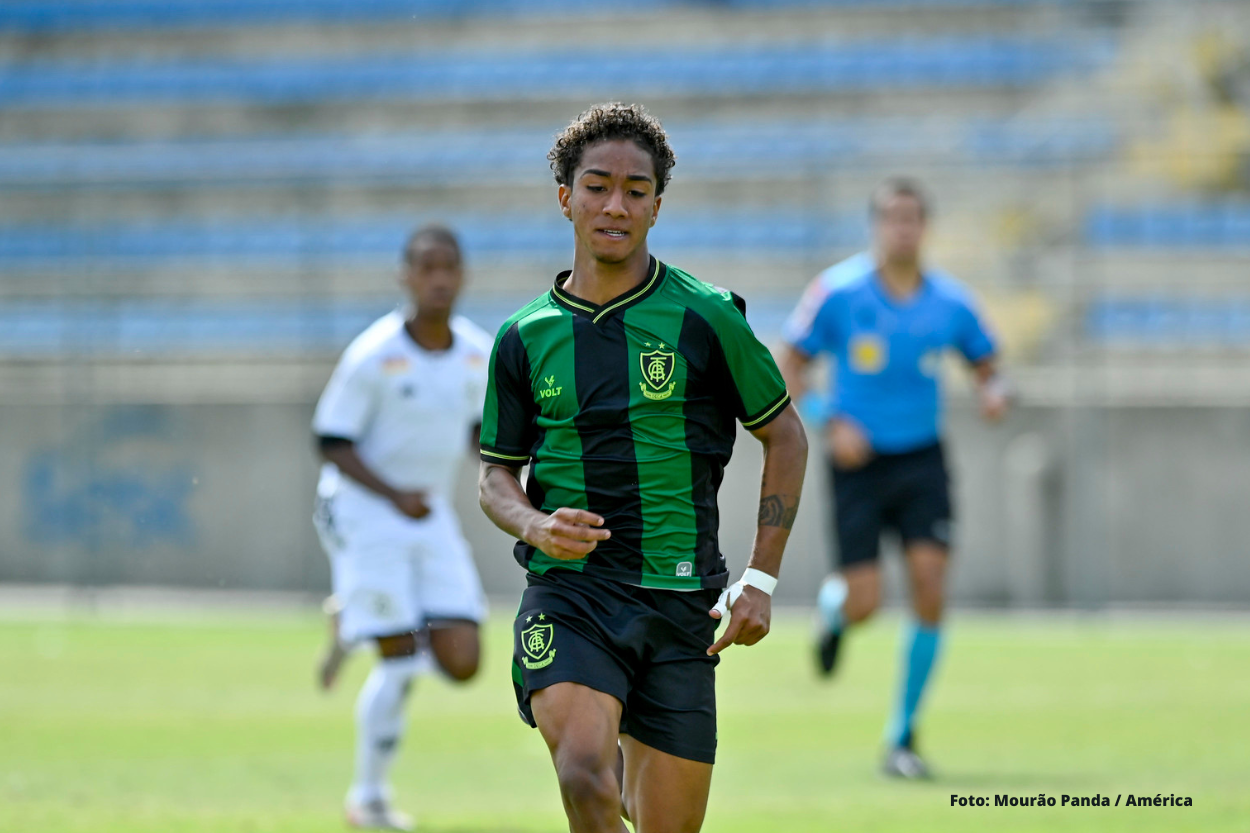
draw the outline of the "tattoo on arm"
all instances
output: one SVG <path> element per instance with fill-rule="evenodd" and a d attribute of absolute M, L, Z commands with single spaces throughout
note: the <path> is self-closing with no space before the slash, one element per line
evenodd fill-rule
<path fill-rule="evenodd" d="M 797 498 L 786 495 L 767 495 L 761 499 L 759 508 L 758 521 L 758 526 L 773 526 L 790 530 L 796 517 L 799 503 Z"/>

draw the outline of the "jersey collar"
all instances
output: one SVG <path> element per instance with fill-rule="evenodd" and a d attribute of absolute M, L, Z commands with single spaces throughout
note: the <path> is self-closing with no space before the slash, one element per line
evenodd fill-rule
<path fill-rule="evenodd" d="M 593 323 L 598 323 L 613 312 L 622 311 L 652 295 L 662 283 L 668 268 L 651 255 L 648 270 L 650 277 L 639 286 L 633 288 L 601 305 L 594 305 L 564 291 L 561 286 L 571 274 L 571 269 L 558 273 L 550 294 L 555 302 L 573 313 L 590 318 Z"/>

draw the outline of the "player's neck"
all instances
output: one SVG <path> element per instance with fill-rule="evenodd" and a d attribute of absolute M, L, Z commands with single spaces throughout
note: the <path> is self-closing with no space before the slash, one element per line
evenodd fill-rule
<path fill-rule="evenodd" d="M 644 245 L 625 261 L 618 263 L 603 263 L 579 248 L 575 254 L 572 272 L 562 287 L 566 293 L 596 305 L 601 305 L 629 291 L 647 279 L 650 256 Z"/>
<path fill-rule="evenodd" d="M 423 349 L 433 351 L 445 350 L 451 348 L 453 341 L 453 335 L 450 324 L 450 316 L 446 314 L 422 313 L 419 309 L 405 321 L 405 329 L 416 344 Z"/>
<path fill-rule="evenodd" d="M 900 300 L 907 299 L 920 289 L 923 278 L 919 264 L 917 260 L 895 261 L 879 258 L 879 272 L 884 286 L 888 294 Z"/>

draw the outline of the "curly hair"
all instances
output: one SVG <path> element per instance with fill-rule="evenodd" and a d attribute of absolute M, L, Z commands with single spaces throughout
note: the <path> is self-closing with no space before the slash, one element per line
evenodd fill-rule
<path fill-rule="evenodd" d="M 661 195 L 669 181 L 676 158 L 669 144 L 667 135 L 659 121 L 638 104 L 625 105 L 619 102 L 612 102 L 592 106 L 582 113 L 557 136 L 548 158 L 557 184 L 570 185 L 577 165 L 588 147 L 602 141 L 625 140 L 633 141 L 651 156 L 656 174 L 656 196 Z"/>

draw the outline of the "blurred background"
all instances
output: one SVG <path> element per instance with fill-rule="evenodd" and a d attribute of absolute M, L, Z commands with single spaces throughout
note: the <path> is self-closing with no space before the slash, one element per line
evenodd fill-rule
<path fill-rule="evenodd" d="M 462 312 L 490 330 L 568 264 L 572 238 L 558 211 L 545 155 L 554 133 L 593 101 L 641 101 L 666 124 L 679 158 L 651 248 L 663 259 L 745 296 L 756 332 L 771 342 L 804 285 L 822 268 L 866 245 L 866 195 L 886 174 L 918 175 L 936 198 L 930 259 L 973 285 L 1003 339 L 1020 406 L 1006 425 L 990 430 L 974 419 L 962 369 L 951 365 L 951 430 L 961 516 L 955 600 L 982 606 L 1246 605 L 1250 584 L 1250 8 L 1238 0 L 636 0 L 628 4 L 583 0 L 13 0 L 0 8 L 0 583 L 96 588 L 139 585 L 324 593 L 329 572 L 309 522 L 316 465 L 309 427 L 312 407 L 341 348 L 399 298 L 394 279 L 405 234 L 422 221 L 443 220 L 463 235 L 471 277 Z M 823 470 L 816 464 L 778 598 L 805 605 L 827 563 Z M 460 509 L 489 593 L 507 596 L 523 582 L 505 541 L 476 510 L 473 463 L 466 461 Z M 725 489 L 728 554 L 739 565 L 748 551 L 758 479 L 755 445 L 744 439 Z"/>
<path fill-rule="evenodd" d="M 929 259 L 971 284 L 1001 336 L 1019 407 L 1003 426 L 978 421 L 963 367 L 949 365 L 950 429 L 959 516 L 949 640 L 922 734 L 939 779 L 931 785 L 886 782 L 877 775 L 879 737 L 896 679 L 898 608 L 856 632 L 832 684 L 814 676 L 807 609 L 828 566 L 828 488 L 816 453 L 778 590 L 773 632 L 762 648 L 732 648 L 718 670 L 719 756 L 707 829 L 723 833 L 827 833 L 831 830 L 1246 833 L 1250 759 L 1250 267 L 1250 0 L 6 0 L 0 3 L 0 830 L 70 833 L 315 833 L 341 830 L 340 802 L 351 772 L 352 701 L 371 662 L 356 656 L 329 696 L 312 684 L 329 570 L 310 523 L 317 463 L 310 428 L 313 405 L 346 343 L 401 300 L 395 281 L 406 233 L 424 221 L 444 221 L 462 234 L 470 276 L 461 311 L 490 330 L 569 265 L 572 241 L 545 158 L 554 134 L 592 102 L 642 102 L 666 124 L 679 159 L 651 245 L 660 258 L 745 296 L 755 331 L 770 344 L 809 279 L 867 244 L 867 195 L 885 175 L 920 176 L 936 202 Z M 485 625 L 482 677 L 465 688 L 423 678 L 395 774 L 397 800 L 432 833 L 549 833 L 565 826 L 545 749 L 516 718 L 506 662 L 522 570 L 475 504 L 476 463 L 466 458 L 457 504 L 496 613 Z M 743 433 L 722 493 L 723 545 L 735 573 L 748 555 L 758 500 L 759 447 Z M 1193 807 L 1016 810 L 950 808 L 949 794 L 1191 796 Z M 886 576 L 895 603 L 904 582 Z"/>

